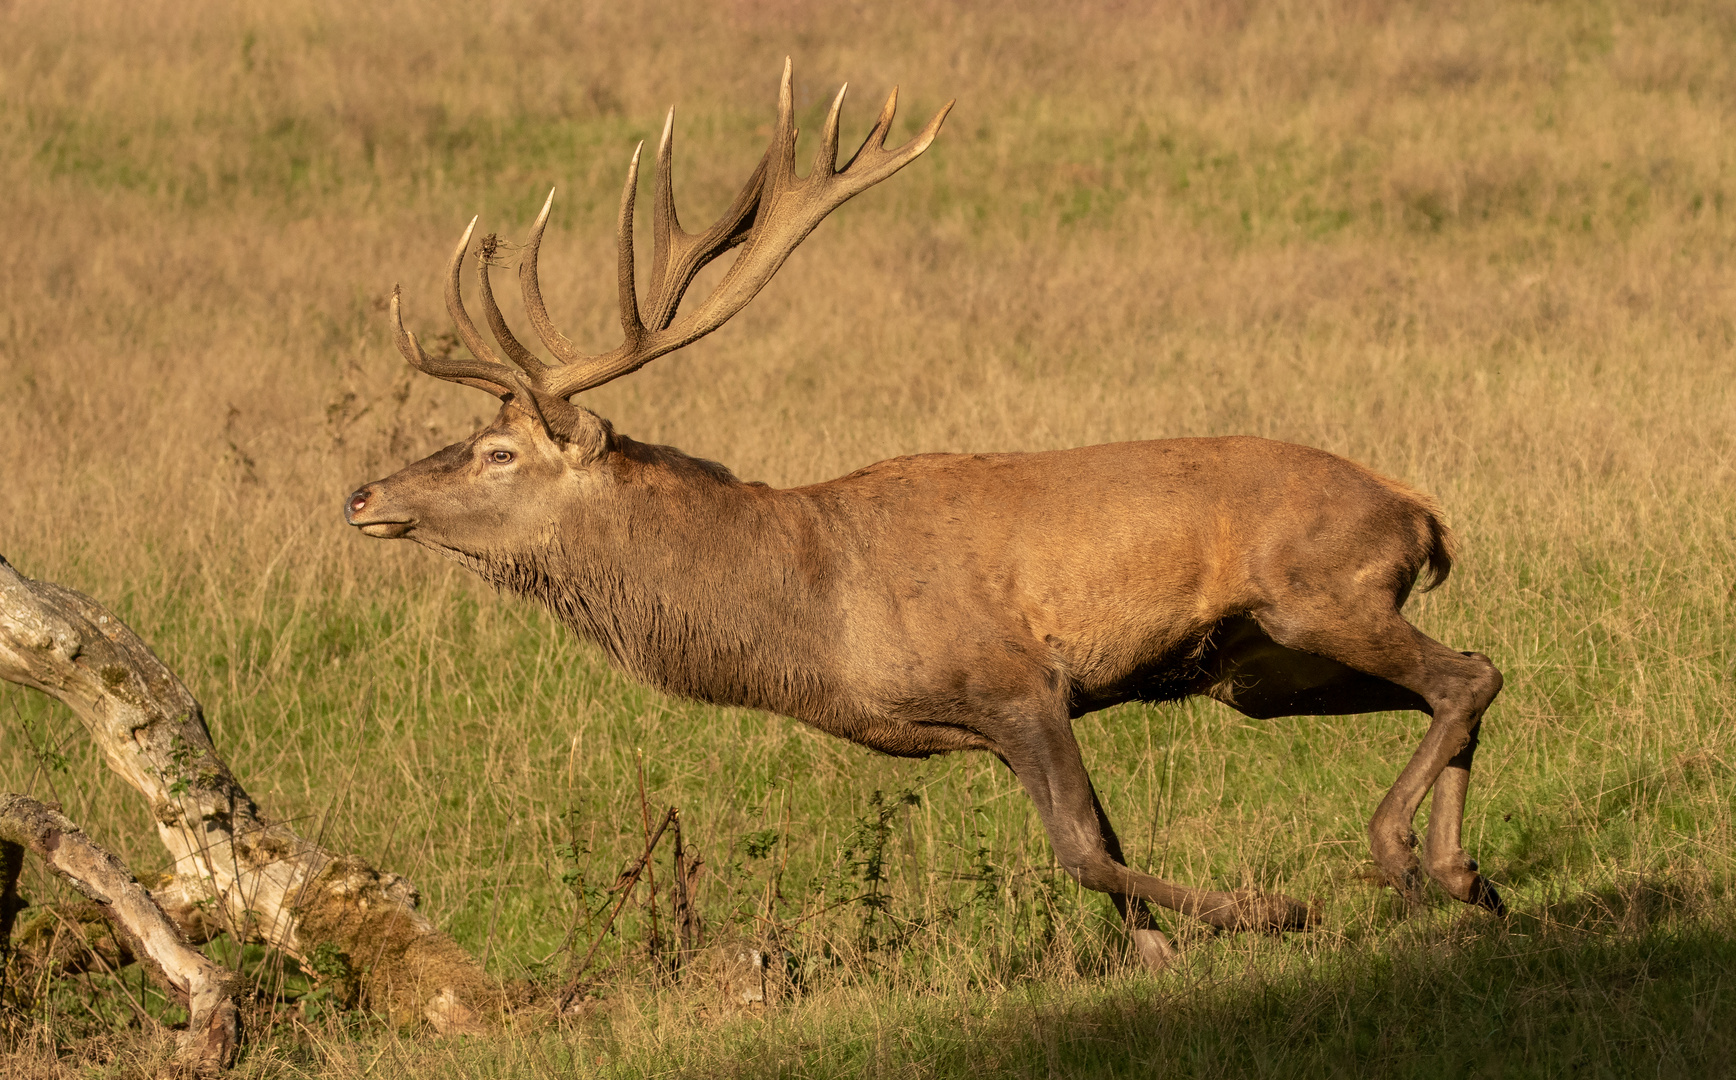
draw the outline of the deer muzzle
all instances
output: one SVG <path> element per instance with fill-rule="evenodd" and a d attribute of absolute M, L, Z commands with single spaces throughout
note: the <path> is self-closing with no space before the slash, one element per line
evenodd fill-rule
<path fill-rule="evenodd" d="M 378 538 L 400 538 L 408 534 L 414 526 L 414 522 L 408 515 L 393 511 L 372 484 L 357 490 L 347 497 L 343 514 L 347 523 L 360 529 L 364 534 Z"/>

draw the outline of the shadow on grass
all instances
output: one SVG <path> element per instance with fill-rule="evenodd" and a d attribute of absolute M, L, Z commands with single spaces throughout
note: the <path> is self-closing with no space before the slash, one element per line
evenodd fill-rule
<path fill-rule="evenodd" d="M 768 1011 L 714 1011 L 716 999 L 707 985 L 637 994 L 622 988 L 613 1007 L 566 1025 L 529 1013 L 522 1028 L 449 1041 L 363 1022 L 358 1013 L 316 1019 L 305 1003 L 278 1013 L 275 1030 L 256 1012 L 255 1039 L 236 1074 L 267 1080 L 302 1075 L 357 1079 L 579 1077 L 845 1078 L 1348 1077 L 1717 1077 L 1736 1074 L 1736 905 L 1704 879 L 1658 876 L 1544 903 L 1501 922 L 1477 911 L 1439 909 L 1390 926 L 1377 919 L 1364 937 L 1205 937 L 1186 942 L 1181 964 L 1157 977 L 1127 969 L 1101 976 L 1034 979 L 998 995 L 854 985 L 816 991 Z M 172 1044 L 144 1033 L 103 1035 L 94 1028 L 75 1046 L 39 1047 L 0 1074 L 156 1076 Z"/>
<path fill-rule="evenodd" d="M 819 1022 L 827 1031 L 786 1028 L 716 1076 L 1275 1077 L 1304 1076 L 1527 1077 L 1721 1076 L 1736 1070 L 1736 912 L 1697 889 L 1641 880 L 1632 888 L 1579 895 L 1501 924 L 1475 914 L 1405 930 L 1371 947 L 1350 946 L 1274 965 L 1271 948 L 1231 949 L 1158 977 L 1135 976 L 1067 990 L 1038 987 L 972 1010 L 959 1003 L 889 1005 L 871 1021 Z"/>

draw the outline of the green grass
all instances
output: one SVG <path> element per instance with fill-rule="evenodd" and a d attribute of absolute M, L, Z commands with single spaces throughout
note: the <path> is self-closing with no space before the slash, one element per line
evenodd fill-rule
<path fill-rule="evenodd" d="M 1155 979 L 1126 968 L 1109 905 L 1056 872 L 1033 812 L 999 764 L 974 757 L 902 763 L 819 737 L 779 718 L 666 701 L 621 679 L 530 611 L 460 589 L 441 608 L 449 630 L 427 638 L 389 605 L 337 605 L 238 632 L 234 649 L 207 659 L 210 680 L 235 672 L 250 708 L 212 717 L 217 740 L 267 806 L 309 806 L 303 825 L 419 882 L 428 910 L 507 978 L 556 979 L 565 955 L 539 966 L 642 843 L 636 779 L 642 761 L 652 808 L 675 803 L 708 865 L 702 895 L 711 940 L 775 946 L 792 976 L 787 996 L 762 1017 L 693 1021 L 728 1009 L 703 971 L 674 986 L 646 965 L 646 913 L 632 905 L 603 951 L 593 1017 L 554 1033 L 527 1017 L 522 1043 L 431 1049 L 361 1018 L 293 1005 L 321 1042 L 284 1020 L 249 1068 L 359 1067 L 381 1052 L 411 1073 L 448 1061 L 458 1075 L 517 1075 L 570 1060 L 615 1076 L 680 1067 L 716 1075 L 831 1075 L 980 1072 L 1131 1075 L 1166 1060 L 1178 1074 L 1613 1075 L 1655 1058 L 1664 1076 L 1713 1069 L 1733 1048 L 1714 1018 L 1732 1007 L 1728 890 L 1731 838 L 1727 644 L 1664 681 L 1672 695 L 1646 702 L 1630 672 L 1660 651 L 1607 632 L 1577 634 L 1507 663 L 1513 687 L 1487 725 L 1466 840 L 1517 913 L 1507 927 L 1438 896 L 1418 914 L 1372 883 L 1362 828 L 1381 786 L 1421 735 L 1418 718 L 1398 714 L 1251 722 L 1212 704 L 1118 708 L 1079 721 L 1089 763 L 1138 864 L 1185 881 L 1279 889 L 1327 903 L 1322 930 L 1285 939 L 1207 936 L 1182 924 L 1183 969 Z M 13 694 L 17 714 L 36 731 L 57 730 L 66 768 L 47 777 L 78 818 L 112 817 L 80 799 L 103 768 L 53 711 Z M 1632 598 L 1594 571 L 1562 588 L 1563 623 L 1597 627 L 1599 611 Z M 274 978 L 282 962 L 256 952 L 250 969 Z"/>

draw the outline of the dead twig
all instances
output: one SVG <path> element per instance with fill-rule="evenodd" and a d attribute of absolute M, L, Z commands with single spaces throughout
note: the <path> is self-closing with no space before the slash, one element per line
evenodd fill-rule
<path fill-rule="evenodd" d="M 608 918 L 593 940 L 586 954 L 575 967 L 557 1002 L 557 1012 L 565 1012 L 580 987 L 581 981 L 603 939 L 631 896 L 640 876 L 650 861 L 655 848 L 668 826 L 678 818 L 678 809 L 671 806 L 647 842 L 644 852 L 625 876 L 625 882 L 621 887 L 621 896 Z"/>

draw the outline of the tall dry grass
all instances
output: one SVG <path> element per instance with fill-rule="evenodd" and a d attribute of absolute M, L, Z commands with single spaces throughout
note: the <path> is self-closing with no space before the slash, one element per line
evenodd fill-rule
<path fill-rule="evenodd" d="M 713 925 L 750 935 L 770 872 L 740 838 L 778 829 L 790 919 L 849 867 L 841 854 L 873 791 L 921 790 L 923 803 L 899 820 L 898 912 L 918 929 L 898 964 L 849 954 L 853 921 L 827 939 L 839 985 L 970 991 L 1115 966 L 1095 902 L 1052 880 L 1047 847 L 1012 784 L 985 761 L 890 763 L 773 718 L 664 701 L 605 671 L 590 650 L 423 552 L 352 536 L 337 511 L 344 492 L 465 434 L 490 410 L 484 396 L 409 374 L 388 343 L 381 303 L 396 281 L 423 336 L 445 331 L 437 274 L 465 219 L 519 237 L 548 185 L 560 187 L 542 267 L 557 320 L 592 348 L 612 345 L 612 206 L 628 153 L 677 104 L 677 198 L 690 225 L 722 209 L 764 145 L 781 58 L 792 54 L 806 131 L 839 81 L 852 81 L 846 140 L 895 82 L 910 126 L 954 95 L 960 104 L 927 157 L 835 215 L 731 327 L 589 398 L 632 436 L 673 443 L 776 485 L 815 481 L 892 454 L 1243 432 L 1325 446 L 1434 492 L 1448 508 L 1465 551 L 1449 587 L 1417 602 L 1415 618 L 1444 641 L 1489 652 L 1509 676 L 1474 778 L 1468 844 L 1526 912 L 1662 889 L 1694 911 L 1720 911 L 1731 863 L 1733 278 L 1736 19 L 1724 5 L 1269 3 L 954 7 L 669 3 L 641 10 L 547 4 L 10 3 L 0 7 L 0 180 L 10 197 L 11 258 L 0 260 L 0 550 L 26 573 L 84 589 L 120 609 L 205 700 L 220 747 L 264 803 L 417 880 L 432 912 L 508 976 L 535 974 L 575 910 L 563 871 L 607 878 L 635 844 L 638 753 L 656 798 L 681 803 L 713 862 Z M 1329 899 L 1329 930 L 1304 943 L 1194 942 L 1203 971 L 1344 964 L 1402 946 L 1405 922 L 1360 876 L 1362 823 L 1421 730 L 1414 716 L 1247 723 L 1218 708 L 1124 709 L 1079 723 L 1092 766 L 1141 863 L 1180 877 L 1283 886 Z M 0 786 L 58 794 L 74 817 L 146 868 L 158 858 L 139 807 L 52 709 L 0 690 Z M 608 1055 L 655 1054 L 687 998 L 637 999 L 626 945 Z M 1597 934 L 1642 933 L 1620 917 Z"/>

